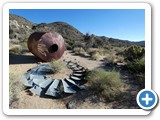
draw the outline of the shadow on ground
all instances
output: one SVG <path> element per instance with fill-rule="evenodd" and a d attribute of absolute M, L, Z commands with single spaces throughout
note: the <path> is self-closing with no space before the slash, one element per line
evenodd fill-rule
<path fill-rule="evenodd" d="M 37 63 L 38 61 L 37 57 L 36 57 L 32 55 L 9 55 L 9 64 L 24 64 Z"/>

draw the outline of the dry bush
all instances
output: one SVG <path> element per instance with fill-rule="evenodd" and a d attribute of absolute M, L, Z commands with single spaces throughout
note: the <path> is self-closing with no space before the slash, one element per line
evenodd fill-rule
<path fill-rule="evenodd" d="M 10 47 L 9 52 L 10 55 L 19 55 L 23 54 L 27 52 L 29 52 L 27 45 L 27 43 L 25 42 L 19 42 L 19 44 L 14 44 L 10 43 Z"/>
<path fill-rule="evenodd" d="M 112 64 L 117 63 L 117 56 L 114 54 L 109 54 L 103 59 L 104 63 L 108 64 Z"/>
<path fill-rule="evenodd" d="M 18 93 L 24 89 L 24 87 L 21 81 L 17 81 L 21 78 L 20 77 L 16 72 L 14 73 L 9 73 L 9 104 L 10 106 L 13 102 L 18 100 L 17 95 Z"/>
<path fill-rule="evenodd" d="M 50 62 L 50 66 L 52 67 L 54 73 L 58 73 L 63 70 L 68 68 L 66 66 L 62 60 L 53 60 Z"/>
<path fill-rule="evenodd" d="M 16 55 L 23 54 L 22 46 L 20 45 L 14 45 L 11 49 L 10 47 L 9 54 L 12 55 Z"/>
<path fill-rule="evenodd" d="M 89 71 L 86 76 L 86 78 L 88 81 L 89 86 L 92 91 L 96 94 L 99 95 L 104 98 L 108 100 L 112 100 L 111 101 L 116 99 L 120 94 L 120 90 L 122 85 L 122 81 L 121 81 L 119 72 L 114 71 L 110 72 L 108 72 L 102 69 L 98 69 L 98 70 Z"/>

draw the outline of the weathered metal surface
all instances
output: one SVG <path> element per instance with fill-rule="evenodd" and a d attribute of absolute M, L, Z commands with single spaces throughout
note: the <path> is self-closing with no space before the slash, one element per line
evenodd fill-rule
<path fill-rule="evenodd" d="M 59 88 L 61 84 L 61 81 L 57 79 L 55 79 L 48 89 L 46 93 L 44 94 L 49 95 L 54 97 L 59 96 L 60 91 L 61 92 Z"/>
<path fill-rule="evenodd" d="M 63 38 L 60 34 L 56 33 L 46 32 L 35 32 L 31 34 L 28 40 L 28 47 L 31 53 L 32 53 L 36 56 L 44 61 L 50 61 L 54 59 L 55 60 L 59 59 L 63 54 L 65 49 L 64 43 L 64 39 Z"/>
<path fill-rule="evenodd" d="M 76 91 L 64 80 L 62 80 L 63 85 L 64 89 L 64 92 L 67 93 L 76 93 Z"/>
<path fill-rule="evenodd" d="M 33 68 L 27 71 L 22 77 L 22 81 L 25 86 L 30 87 L 29 91 L 30 90 L 33 93 L 41 97 L 50 96 L 55 98 L 59 98 L 63 97 L 64 93 L 67 93 L 72 94 L 77 92 L 77 91 L 85 89 L 85 87 L 83 84 L 85 83 L 84 78 L 84 77 L 86 70 L 81 66 L 76 63 L 70 62 L 72 61 L 68 62 L 65 61 L 68 68 L 72 70 L 74 72 L 67 78 L 63 79 L 47 78 L 46 75 L 48 73 L 50 74 L 54 72 L 49 64 L 40 64 Z M 71 68 L 73 68 L 74 66 L 75 70 Z"/>
<path fill-rule="evenodd" d="M 39 85 L 41 88 L 45 88 L 50 85 L 53 81 L 51 78 L 48 78 L 48 79 L 40 83 Z"/>

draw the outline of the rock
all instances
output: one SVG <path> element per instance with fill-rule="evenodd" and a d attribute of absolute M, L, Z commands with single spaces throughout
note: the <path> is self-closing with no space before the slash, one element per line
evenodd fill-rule
<path fill-rule="evenodd" d="M 66 108 L 69 109 L 75 109 L 76 107 L 76 102 L 77 104 L 76 100 L 72 100 L 74 101 L 70 101 L 66 104 Z"/>

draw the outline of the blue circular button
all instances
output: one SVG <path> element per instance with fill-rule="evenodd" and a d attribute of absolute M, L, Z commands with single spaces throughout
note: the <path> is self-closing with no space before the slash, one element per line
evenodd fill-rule
<path fill-rule="evenodd" d="M 137 102 L 140 107 L 145 110 L 149 110 L 155 107 L 157 103 L 158 99 L 157 101 L 157 94 L 152 90 L 148 90 L 144 89 L 140 91 L 137 96 Z"/>

